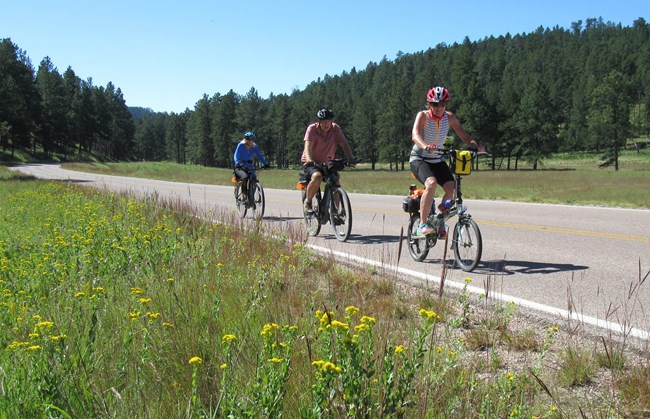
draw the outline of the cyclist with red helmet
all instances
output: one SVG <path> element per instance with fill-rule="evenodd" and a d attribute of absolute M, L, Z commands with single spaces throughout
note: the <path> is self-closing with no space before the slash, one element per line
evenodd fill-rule
<path fill-rule="evenodd" d="M 319 189 L 323 179 L 323 175 L 320 170 L 315 164 L 327 164 L 327 162 L 335 158 L 337 146 L 341 147 L 345 154 L 351 167 L 354 167 L 356 162 L 351 148 L 344 134 L 342 129 L 337 123 L 333 122 L 334 114 L 332 110 L 325 106 L 317 111 L 317 121 L 307 127 L 304 138 L 304 149 L 301 158 L 302 167 L 300 175 L 301 179 L 309 180 L 306 192 L 306 198 L 304 202 L 304 212 L 312 212 L 312 200 L 314 196 Z"/>
<path fill-rule="evenodd" d="M 450 169 L 441 154 L 436 152 L 436 148 L 443 147 L 450 127 L 451 127 L 464 143 L 482 153 L 486 149 L 474 140 L 463 127 L 456 115 L 445 109 L 450 99 L 449 90 L 443 86 L 435 86 L 426 93 L 427 109 L 419 112 L 416 117 L 412 131 L 412 139 L 414 143 L 409 160 L 411 169 L 416 178 L 425 186 L 420 205 L 420 224 L 417 230 L 416 235 L 429 235 L 436 231 L 427 221 L 434 200 L 436 185 L 440 184 L 445 192 L 442 201 L 438 208 L 441 212 L 446 210 L 444 203 L 454 198 L 455 182 Z"/>

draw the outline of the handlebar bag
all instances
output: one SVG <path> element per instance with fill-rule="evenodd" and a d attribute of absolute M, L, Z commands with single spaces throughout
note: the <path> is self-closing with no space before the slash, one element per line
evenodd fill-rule
<path fill-rule="evenodd" d="M 341 159 L 333 159 L 335 160 L 328 161 L 327 166 L 329 171 L 336 171 L 334 172 L 342 171 L 345 167 L 345 161 Z"/>
<path fill-rule="evenodd" d="M 464 150 L 462 151 L 456 151 L 455 156 L 454 173 L 458 175 L 468 175 L 471 173 L 472 163 L 472 158 L 470 150 Z"/>

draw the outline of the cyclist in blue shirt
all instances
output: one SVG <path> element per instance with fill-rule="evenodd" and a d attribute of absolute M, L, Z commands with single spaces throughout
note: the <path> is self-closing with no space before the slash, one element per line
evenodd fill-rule
<path fill-rule="evenodd" d="M 256 136 L 254 132 L 250 131 L 244 134 L 244 138 L 239 142 L 235 150 L 234 155 L 235 169 L 234 171 L 237 178 L 242 180 L 242 188 L 244 196 L 247 196 L 247 183 L 248 175 L 247 170 L 255 170 L 254 157 L 257 156 L 264 168 L 268 168 L 269 164 L 262 154 L 260 149 L 254 141 Z"/>

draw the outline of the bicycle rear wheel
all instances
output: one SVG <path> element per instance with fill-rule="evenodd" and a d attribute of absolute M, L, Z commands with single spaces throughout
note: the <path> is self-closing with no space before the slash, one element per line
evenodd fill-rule
<path fill-rule="evenodd" d="M 242 183 L 240 182 L 235 186 L 234 193 L 235 201 L 238 214 L 240 218 L 244 218 L 247 212 L 246 199 L 245 195 L 243 194 L 242 187 Z"/>
<path fill-rule="evenodd" d="M 252 213 L 253 218 L 258 221 L 262 219 L 264 214 L 265 208 L 265 198 L 264 191 L 262 186 L 258 181 L 251 187 L 253 188 L 250 195 L 253 200 L 251 207 Z"/>
<path fill-rule="evenodd" d="M 410 218 L 407 233 L 407 240 L 409 252 L 411 256 L 414 260 L 419 262 L 424 260 L 427 256 L 430 248 L 426 237 L 414 238 L 416 235 L 416 231 L 420 223 L 420 217 L 418 213 L 413 213 Z"/>
<path fill-rule="evenodd" d="M 307 213 L 303 211 L 304 217 L 305 227 L 307 232 L 309 236 L 315 236 L 319 234 L 321 228 L 320 217 L 319 217 L 321 201 L 321 196 L 319 191 L 314 197 L 312 201 L 312 211 Z M 306 191 L 302 189 L 302 202 L 304 203 L 306 196 Z"/>
<path fill-rule="evenodd" d="M 337 240 L 344 242 L 350 237 L 352 222 L 352 213 L 350 201 L 348 196 L 344 189 L 340 187 L 332 188 L 332 198 L 330 201 L 330 209 L 329 207 L 330 221 L 332 226 Z"/>
<path fill-rule="evenodd" d="M 464 271 L 469 272 L 473 271 L 478 265 L 480 261 L 482 253 L 482 237 L 478 226 L 475 221 L 468 217 L 462 217 L 456 224 L 454 228 L 452 240 L 452 245 L 454 252 L 456 265 Z"/>

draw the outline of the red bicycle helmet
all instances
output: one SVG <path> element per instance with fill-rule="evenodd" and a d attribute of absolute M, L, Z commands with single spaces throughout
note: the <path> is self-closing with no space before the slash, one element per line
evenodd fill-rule
<path fill-rule="evenodd" d="M 440 102 L 449 102 L 449 92 L 447 88 L 442 86 L 435 86 L 428 91 L 427 96 L 427 102 L 439 103 Z"/>

